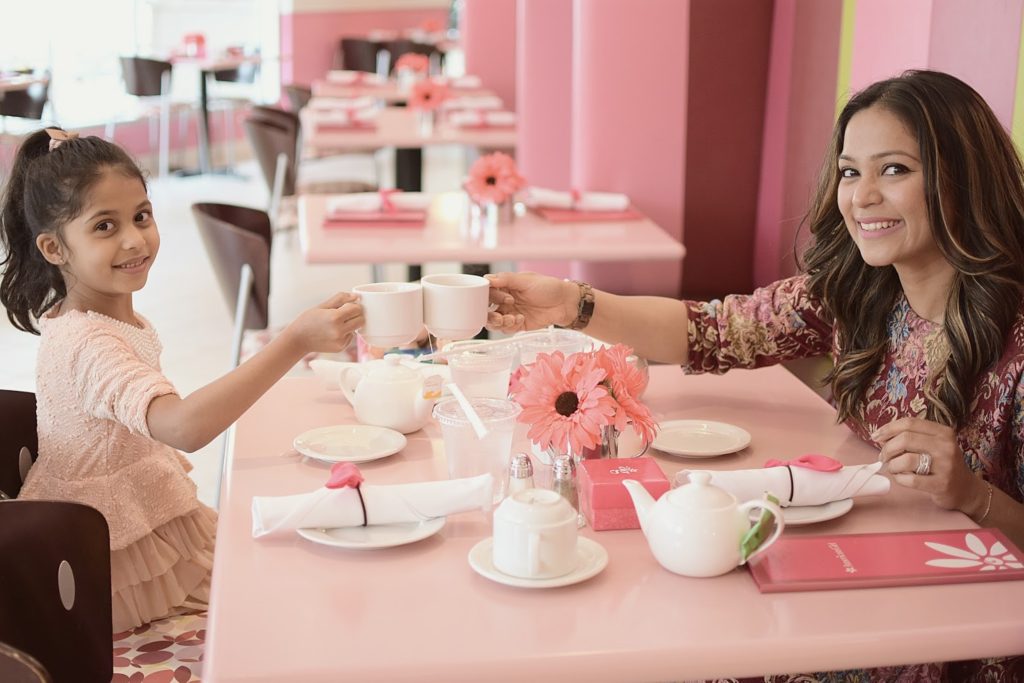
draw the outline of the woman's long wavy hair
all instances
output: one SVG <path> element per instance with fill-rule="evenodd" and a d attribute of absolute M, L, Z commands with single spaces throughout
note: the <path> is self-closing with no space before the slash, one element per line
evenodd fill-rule
<path fill-rule="evenodd" d="M 145 184 L 145 178 L 136 163 L 117 145 L 97 137 L 74 138 L 63 141 L 53 151 L 49 149 L 51 137 L 45 128 L 28 136 L 17 153 L 0 206 L 0 244 L 3 248 L 3 258 L 0 262 L 0 302 L 6 309 L 8 318 L 16 328 L 38 334 L 36 322 L 42 314 L 66 296 L 66 285 L 60 269 L 43 258 L 36 245 L 36 238 L 42 233 L 54 233 L 61 240 L 63 227 L 81 213 L 88 198 L 88 193 L 107 169 L 113 169 Z"/>
<path fill-rule="evenodd" d="M 894 267 L 870 267 L 862 259 L 837 206 L 838 158 L 842 151 L 846 129 L 853 116 L 870 107 L 879 106 L 900 118 L 919 143 L 928 213 L 937 246 L 956 271 L 946 306 L 943 326 L 950 352 L 934 395 L 929 395 L 928 418 L 959 429 L 968 419 L 976 386 L 983 373 L 1000 357 L 1024 294 L 1024 172 L 1012 141 L 986 102 L 970 86 L 950 75 L 931 71 L 907 71 L 899 77 L 875 83 L 852 97 L 839 116 L 807 221 L 814 239 L 802 257 L 811 293 L 817 296 L 835 320 L 840 352 L 828 377 L 841 420 L 861 420 L 863 403 L 890 343 L 887 316 L 903 292 Z"/>

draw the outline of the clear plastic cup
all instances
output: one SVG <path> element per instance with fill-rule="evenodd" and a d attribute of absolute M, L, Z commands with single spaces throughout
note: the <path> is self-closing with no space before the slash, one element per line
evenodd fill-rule
<path fill-rule="evenodd" d="M 448 362 L 453 380 L 467 397 L 474 397 L 504 399 L 508 397 L 509 382 L 516 351 L 512 345 L 492 345 L 494 346 L 469 347 L 464 351 L 448 356 Z"/>
<path fill-rule="evenodd" d="M 488 430 L 488 434 L 483 439 L 479 439 L 456 399 L 450 398 L 438 402 L 434 407 L 433 416 L 440 423 L 449 476 L 453 479 L 475 476 L 490 472 L 495 478 L 494 501 L 500 501 L 504 496 L 505 473 L 511 458 L 514 428 L 522 407 L 512 400 L 487 398 L 469 398 L 471 404 Z"/>
<path fill-rule="evenodd" d="M 531 332 L 521 337 L 514 337 L 520 348 L 520 363 L 524 365 L 533 362 L 539 353 L 552 353 L 560 350 L 565 356 L 586 350 L 590 344 L 590 338 L 585 334 L 579 331 L 563 329 L 548 329 L 543 331 Z"/>

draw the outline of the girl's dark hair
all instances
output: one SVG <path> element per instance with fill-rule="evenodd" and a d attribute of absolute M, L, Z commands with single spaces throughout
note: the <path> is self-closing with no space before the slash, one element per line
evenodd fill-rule
<path fill-rule="evenodd" d="M 60 269 L 45 260 L 35 244 L 39 234 L 54 233 L 61 240 L 63 227 L 82 212 L 89 191 L 107 169 L 114 169 L 147 185 L 142 171 L 121 147 L 97 137 L 73 138 L 62 141 L 53 151 L 49 149 L 51 137 L 45 128 L 30 135 L 19 148 L 0 206 L 0 241 L 5 256 L 0 261 L 0 302 L 6 308 L 8 317 L 15 328 L 38 334 L 36 322 L 43 313 L 66 296 L 65 283 Z"/>
<path fill-rule="evenodd" d="M 943 328 L 950 352 L 934 393 L 927 387 L 928 419 L 958 428 L 968 420 L 977 380 L 1002 355 L 1008 333 L 1020 309 L 1024 292 L 1024 169 L 1009 136 L 983 98 L 967 84 L 948 74 L 930 71 L 907 71 L 899 77 L 875 83 L 852 97 L 837 120 L 808 221 L 814 239 L 804 255 L 804 266 L 809 275 L 809 288 L 835 320 L 840 352 L 828 377 L 841 419 L 860 420 L 862 405 L 890 343 L 885 312 L 891 310 L 903 292 L 894 268 L 867 266 L 849 234 L 837 204 L 838 164 L 848 123 L 859 112 L 877 105 L 897 116 L 918 141 L 923 172 L 925 200 L 935 243 L 956 271 L 945 309 Z"/>

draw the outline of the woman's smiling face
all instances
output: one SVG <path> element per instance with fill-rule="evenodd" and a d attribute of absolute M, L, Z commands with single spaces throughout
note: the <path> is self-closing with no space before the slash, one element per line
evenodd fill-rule
<path fill-rule="evenodd" d="M 939 267 L 951 267 L 939 250 L 934 238 L 925 195 L 925 182 L 919 143 L 900 118 L 882 106 L 874 105 L 855 114 L 848 122 L 838 163 L 841 177 L 838 185 L 837 200 L 847 228 L 865 262 L 876 267 L 892 265 L 904 273 L 919 269 L 927 272 Z"/>

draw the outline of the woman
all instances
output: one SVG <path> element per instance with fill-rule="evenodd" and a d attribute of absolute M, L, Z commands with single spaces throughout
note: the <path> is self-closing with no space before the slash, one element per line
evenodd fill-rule
<path fill-rule="evenodd" d="M 493 311 L 488 326 L 505 332 L 553 325 L 572 326 L 605 341 L 626 343 L 651 360 L 682 364 L 687 372 L 723 372 L 734 367 L 758 367 L 798 358 L 831 355 L 836 365 L 827 377 L 841 421 L 878 448 L 895 483 L 924 491 L 940 507 L 962 511 L 981 525 L 1000 528 L 1018 547 L 1024 544 L 1024 176 L 1012 142 L 982 97 L 960 80 L 938 72 L 914 71 L 873 85 L 854 96 L 839 115 L 808 220 L 814 240 L 804 254 L 803 273 L 744 295 L 707 303 L 652 297 L 623 297 L 591 289 L 586 285 L 527 273 L 491 275 Z M 931 664 L 892 674 L 899 680 L 968 679 L 981 662 L 948 665 Z M 1020 659 L 984 664 L 988 676 L 1024 677 L 1024 667 Z"/>

